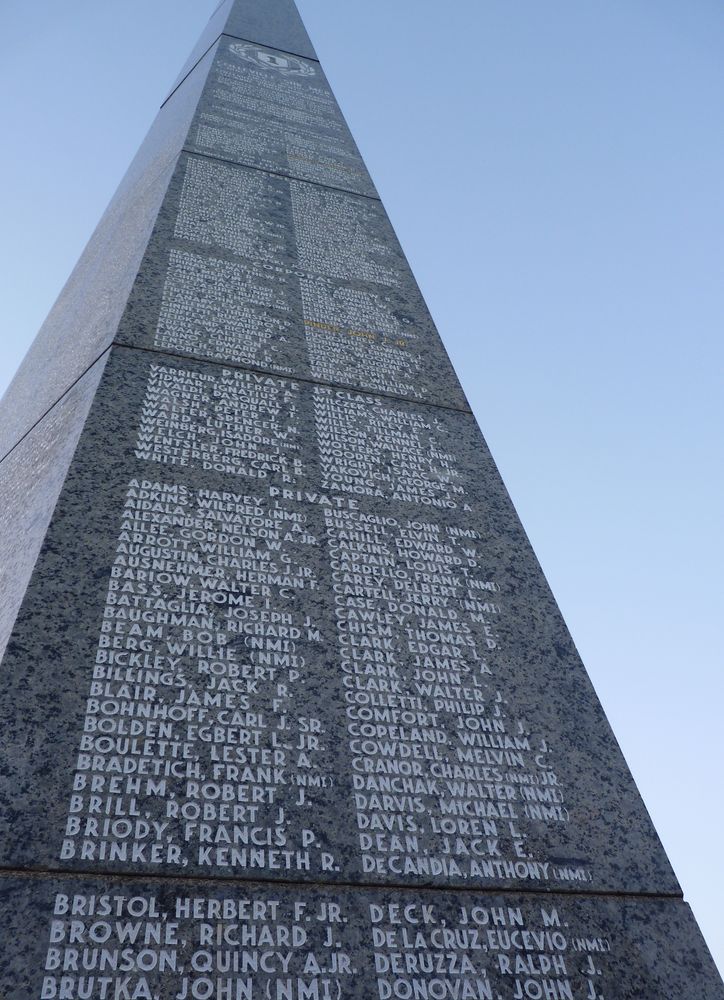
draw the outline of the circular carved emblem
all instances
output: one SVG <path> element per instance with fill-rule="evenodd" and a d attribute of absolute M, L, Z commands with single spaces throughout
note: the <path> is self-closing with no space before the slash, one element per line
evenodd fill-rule
<path fill-rule="evenodd" d="M 294 56 L 286 54 L 270 52 L 250 43 L 235 43 L 230 46 L 230 50 L 238 57 L 246 61 L 268 70 L 273 70 L 285 75 L 307 76 L 308 77 L 316 75 L 316 69 L 312 64 Z"/>

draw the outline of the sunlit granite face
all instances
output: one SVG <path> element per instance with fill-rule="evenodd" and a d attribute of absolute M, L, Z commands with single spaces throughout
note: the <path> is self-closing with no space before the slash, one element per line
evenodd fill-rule
<path fill-rule="evenodd" d="M 0 660 L 3 654 L 43 541 L 75 449 L 107 359 L 105 354 L 10 452 L 0 463 Z"/>
<path fill-rule="evenodd" d="M 160 207 L 186 137 L 214 53 L 210 52 L 159 113 L 150 131 L 79 261 L 0 404 L 0 459 L 4 456 L 17 442 L 95 362 L 113 341 Z"/>

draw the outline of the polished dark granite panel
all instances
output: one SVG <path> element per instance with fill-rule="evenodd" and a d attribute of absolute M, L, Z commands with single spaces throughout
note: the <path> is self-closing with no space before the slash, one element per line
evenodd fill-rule
<path fill-rule="evenodd" d="M 677 894 L 678 885 L 482 438 L 469 414 L 114 347 L 6 655 L 0 717 L 4 745 L 2 863 L 10 867 L 198 874 L 225 877 Z"/>
<path fill-rule="evenodd" d="M 256 2 L 251 3 L 246 0 L 237 0 L 231 5 L 228 19 L 223 29 L 224 33 L 230 35 L 308 58 L 316 59 L 316 53 L 293 0 L 264 0 L 264 4 Z"/>
<path fill-rule="evenodd" d="M 105 354 L 62 398 L 12 451 L 0 463 L 0 655 L 1 659 L 52 514 L 107 358 Z"/>
<path fill-rule="evenodd" d="M 119 343 L 302 377 L 467 409 L 467 404 L 449 360 L 382 207 L 377 201 L 194 155 L 184 154 L 171 184 L 118 332 Z"/>
<path fill-rule="evenodd" d="M 0 917 L 9 931 L 0 942 L 0 989 L 4 1000 L 73 1000 L 80 997 L 153 1000 L 370 1000 L 413 1000 L 652 1000 L 723 1000 L 724 988 L 688 907 L 683 902 L 600 898 L 583 899 L 548 895 L 496 895 L 366 891 L 175 880 L 39 879 L 0 876 Z"/>
<path fill-rule="evenodd" d="M 4 455 L 99 356 L 113 340 L 179 153 L 183 145 L 213 56 L 212 51 L 160 111 L 144 142 L 0 404 L 0 458 Z"/>
<path fill-rule="evenodd" d="M 377 193 L 318 62 L 291 55 L 253 43 L 225 37 L 221 42 L 189 136 L 188 148 L 204 154 L 375 197 Z"/>

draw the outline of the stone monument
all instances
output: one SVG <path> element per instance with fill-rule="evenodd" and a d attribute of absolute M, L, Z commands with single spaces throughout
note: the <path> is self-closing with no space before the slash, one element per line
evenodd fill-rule
<path fill-rule="evenodd" d="M 0 847 L 0 996 L 5 1000 L 502 1000 L 723 999 L 723 987 L 474 419 L 373 185 L 291 0 L 225 0 L 214 15 L 5 398 L 2 419 L 2 523 Z"/>

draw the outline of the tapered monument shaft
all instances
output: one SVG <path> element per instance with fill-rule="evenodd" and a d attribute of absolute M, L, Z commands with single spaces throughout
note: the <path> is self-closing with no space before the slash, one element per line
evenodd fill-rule
<path fill-rule="evenodd" d="M 292 0 L 228 0 L 217 9 L 3 402 L 0 475 L 4 590 L 0 611 L 2 762 L 0 766 L 0 992 L 5 1000 L 137 997 L 188 1000 L 490 1000 L 635 997 L 722 1000 L 722 985 L 469 407 Z"/>

